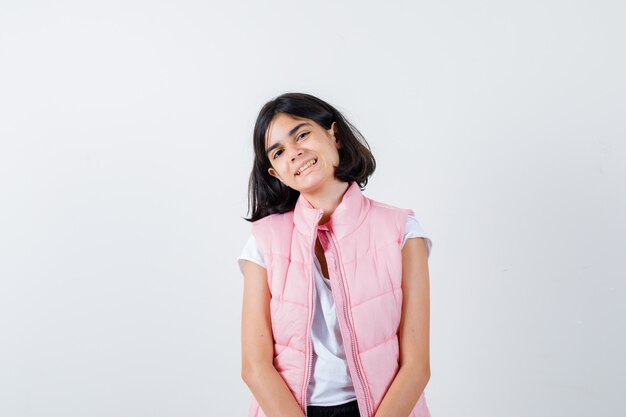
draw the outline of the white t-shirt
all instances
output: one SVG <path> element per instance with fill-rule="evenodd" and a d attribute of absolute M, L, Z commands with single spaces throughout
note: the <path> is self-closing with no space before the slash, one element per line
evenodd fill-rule
<path fill-rule="evenodd" d="M 313 347 L 313 373 L 310 381 L 308 393 L 308 405 L 325 406 L 340 405 L 357 399 L 355 393 L 349 373 L 338 323 L 329 279 L 323 276 L 319 260 L 314 256 L 315 270 L 315 285 L 313 321 L 311 331 L 311 336 Z M 248 260 L 256 263 L 265 268 L 255 237 L 251 234 L 241 254 L 237 259 L 242 275 L 244 260 Z M 408 238 L 420 237 L 425 239 L 428 257 L 431 251 L 432 241 L 415 217 L 408 216 L 405 229 L 402 247 Z"/>

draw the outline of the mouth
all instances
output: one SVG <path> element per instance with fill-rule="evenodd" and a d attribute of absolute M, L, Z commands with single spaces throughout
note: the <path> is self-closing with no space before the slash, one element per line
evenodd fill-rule
<path fill-rule="evenodd" d="M 299 168 L 294 175 L 297 176 L 301 174 L 309 168 L 317 163 L 317 159 L 312 159 Z"/>

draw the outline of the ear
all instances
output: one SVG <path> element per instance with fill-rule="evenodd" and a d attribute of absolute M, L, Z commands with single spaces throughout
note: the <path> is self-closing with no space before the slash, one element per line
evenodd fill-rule
<path fill-rule="evenodd" d="M 342 145 L 337 136 L 337 126 L 336 122 L 333 122 L 329 130 L 331 135 L 334 139 L 335 142 L 338 149 L 342 147 Z"/>
<path fill-rule="evenodd" d="M 268 173 L 272 176 L 276 178 L 282 182 L 281 178 L 279 176 L 276 171 L 272 168 L 268 168 Z"/>

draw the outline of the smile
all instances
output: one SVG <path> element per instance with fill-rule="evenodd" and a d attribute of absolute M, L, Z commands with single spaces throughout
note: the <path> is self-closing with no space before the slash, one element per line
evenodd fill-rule
<path fill-rule="evenodd" d="M 299 169 L 295 175 L 299 175 L 307 169 L 312 166 L 317 162 L 317 159 L 313 159 L 308 162 Z"/>

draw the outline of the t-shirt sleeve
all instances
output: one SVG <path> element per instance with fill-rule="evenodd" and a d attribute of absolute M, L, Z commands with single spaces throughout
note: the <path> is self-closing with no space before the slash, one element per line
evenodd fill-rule
<path fill-rule="evenodd" d="M 427 251 L 427 255 L 429 258 L 431 251 L 432 245 L 432 241 L 429 235 L 422 226 L 419 222 L 414 216 L 408 215 L 407 218 L 402 246 L 403 247 L 407 239 L 419 237 L 424 238 L 426 245 Z"/>
<path fill-rule="evenodd" d="M 238 265 L 241 272 L 243 274 L 244 261 L 248 260 L 256 263 L 264 268 L 267 268 L 263 260 L 262 255 L 258 247 L 255 237 L 251 234 L 244 247 L 240 255 L 237 259 Z"/>

